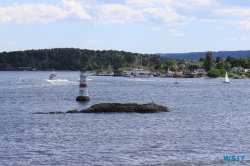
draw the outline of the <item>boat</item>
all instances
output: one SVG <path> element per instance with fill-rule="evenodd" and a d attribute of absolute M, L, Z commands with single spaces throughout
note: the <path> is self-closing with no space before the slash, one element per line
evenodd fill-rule
<path fill-rule="evenodd" d="M 182 74 L 179 74 L 175 73 L 174 75 L 173 73 L 173 78 L 184 78 L 186 77 Z"/>
<path fill-rule="evenodd" d="M 58 80 L 58 78 L 57 74 L 53 71 L 50 75 L 49 80 Z"/>
<path fill-rule="evenodd" d="M 225 77 L 225 81 L 222 83 L 229 83 L 229 80 L 227 72 L 226 71 Z"/>
<path fill-rule="evenodd" d="M 137 78 L 150 78 L 155 77 L 151 74 L 135 74 L 134 77 Z"/>
<path fill-rule="evenodd" d="M 183 74 L 179 73 L 175 73 L 174 75 L 173 73 L 173 78 L 194 78 L 195 77 L 194 74 L 186 73 L 181 73 Z"/>
<path fill-rule="evenodd" d="M 113 76 L 115 74 L 112 72 L 100 72 L 102 73 L 98 73 L 97 76 Z"/>
<path fill-rule="evenodd" d="M 176 82 L 175 80 L 174 84 L 178 84 L 177 80 Z"/>

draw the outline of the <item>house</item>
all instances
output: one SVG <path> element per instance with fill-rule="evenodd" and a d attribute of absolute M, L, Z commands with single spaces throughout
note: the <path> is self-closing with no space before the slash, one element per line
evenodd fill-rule
<path fill-rule="evenodd" d="M 134 75 L 138 75 L 143 74 L 141 75 L 146 75 L 150 74 L 150 71 L 148 70 L 141 69 L 135 68 L 131 70 L 131 74 Z"/>
<path fill-rule="evenodd" d="M 250 72 L 250 69 L 244 69 L 244 72 Z"/>
<path fill-rule="evenodd" d="M 235 73 L 245 72 L 245 69 L 241 67 L 234 67 L 230 70 L 233 71 Z"/>
<path fill-rule="evenodd" d="M 194 73 L 198 76 L 196 77 L 201 77 L 207 74 L 206 70 L 204 69 L 196 69 L 195 71 L 194 69 Z"/>
<path fill-rule="evenodd" d="M 134 68 L 129 71 L 123 71 L 123 75 L 126 76 L 143 75 L 150 75 L 151 71 L 150 73 L 150 70 L 138 69 L 139 68 Z"/>

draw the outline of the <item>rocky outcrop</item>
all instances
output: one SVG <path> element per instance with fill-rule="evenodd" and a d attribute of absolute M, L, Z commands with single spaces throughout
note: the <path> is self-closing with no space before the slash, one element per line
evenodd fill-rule
<path fill-rule="evenodd" d="M 79 110 L 70 110 L 65 113 L 113 113 L 117 112 L 119 113 L 123 112 L 130 113 L 148 113 L 165 112 L 169 112 L 169 110 L 167 107 L 155 104 L 155 103 L 142 104 L 132 103 L 124 103 L 126 104 L 118 103 L 99 103 L 101 104 L 96 104 L 86 109 L 78 111 Z M 63 112 L 48 112 L 50 113 L 45 113 L 48 114 L 59 114 Z M 40 112 L 36 114 L 41 114 L 41 112 Z"/>
<path fill-rule="evenodd" d="M 129 103 L 121 104 L 123 103 L 99 103 L 101 104 L 96 104 L 87 109 L 79 111 L 77 112 L 82 113 L 95 113 L 114 112 L 125 112 L 129 113 L 130 112 L 145 113 L 164 112 L 168 112 L 169 110 L 167 107 L 161 106 L 154 103 L 143 104 Z M 67 113 L 72 113 L 68 111 Z M 75 111 L 74 113 L 76 113 Z"/>

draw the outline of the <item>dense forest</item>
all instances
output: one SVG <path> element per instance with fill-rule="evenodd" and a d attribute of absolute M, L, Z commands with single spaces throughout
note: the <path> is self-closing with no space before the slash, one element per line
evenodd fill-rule
<path fill-rule="evenodd" d="M 110 50 L 106 50 L 98 51 L 84 49 L 68 48 L 55 48 L 51 49 L 30 50 L 22 51 L 4 52 L 0 53 L 0 69 L 5 69 L 9 65 L 16 69 L 19 67 L 29 67 L 34 68 L 38 70 L 50 70 L 48 69 L 62 70 L 116 70 L 120 68 L 127 67 L 134 67 L 140 65 L 142 62 L 142 66 L 146 67 L 153 66 L 157 67 L 161 66 L 165 62 L 167 58 L 163 58 L 158 55 L 152 54 L 141 54 L 122 51 Z"/>

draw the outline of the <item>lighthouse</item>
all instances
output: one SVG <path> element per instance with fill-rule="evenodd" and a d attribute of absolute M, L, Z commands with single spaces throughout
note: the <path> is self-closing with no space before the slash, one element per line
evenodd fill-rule
<path fill-rule="evenodd" d="M 85 72 L 81 71 L 80 74 L 80 78 L 79 91 L 79 95 L 76 99 L 76 101 L 87 101 L 91 100 L 89 98 L 87 86 L 87 74 Z"/>

